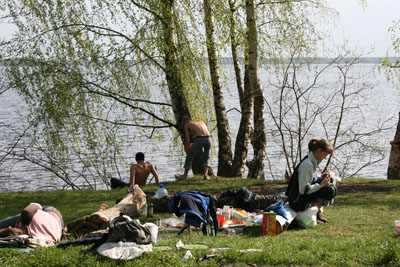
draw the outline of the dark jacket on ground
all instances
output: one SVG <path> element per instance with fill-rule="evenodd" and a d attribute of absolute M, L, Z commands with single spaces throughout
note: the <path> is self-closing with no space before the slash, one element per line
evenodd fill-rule
<path fill-rule="evenodd" d="M 212 218 L 214 226 L 215 235 L 217 234 L 218 226 L 218 222 L 214 202 L 211 196 L 205 193 L 195 190 L 193 191 L 182 191 L 174 195 L 174 196 L 169 203 L 169 211 L 175 213 L 178 217 L 186 213 L 185 219 L 185 223 L 189 224 L 195 227 L 199 227 L 203 221 L 202 233 L 206 234 L 206 225 L 207 225 L 209 216 Z"/>

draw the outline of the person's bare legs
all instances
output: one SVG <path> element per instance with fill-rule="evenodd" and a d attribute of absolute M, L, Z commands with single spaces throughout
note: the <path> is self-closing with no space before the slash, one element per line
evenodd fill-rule
<path fill-rule="evenodd" d="M 209 180 L 208 173 L 208 166 L 204 166 L 203 168 L 204 170 L 204 174 L 203 179 L 205 180 Z"/>
<path fill-rule="evenodd" d="M 185 168 L 183 176 L 183 179 L 186 180 L 188 175 L 189 169 L 187 169 Z"/>

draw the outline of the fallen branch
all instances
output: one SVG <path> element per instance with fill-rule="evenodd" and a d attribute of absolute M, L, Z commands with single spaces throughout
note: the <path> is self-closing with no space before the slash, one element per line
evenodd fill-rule
<path fill-rule="evenodd" d="M 117 204 L 109 209 L 98 211 L 73 221 L 67 225 L 67 232 L 72 234 L 83 235 L 95 231 L 105 229 L 109 226 L 109 220 L 117 216 L 121 213 L 125 214 L 132 218 L 135 218 L 139 216 L 142 207 L 146 202 L 145 193 L 137 186 L 134 187 L 129 189 L 127 193 L 121 201 Z"/>

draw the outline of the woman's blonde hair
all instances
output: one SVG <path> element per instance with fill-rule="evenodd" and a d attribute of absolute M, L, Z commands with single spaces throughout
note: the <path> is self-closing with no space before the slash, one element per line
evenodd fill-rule
<path fill-rule="evenodd" d="M 308 150 L 313 152 L 319 149 L 321 149 L 329 154 L 332 154 L 334 150 L 333 146 L 332 146 L 328 140 L 322 139 L 311 139 L 308 145 Z"/>

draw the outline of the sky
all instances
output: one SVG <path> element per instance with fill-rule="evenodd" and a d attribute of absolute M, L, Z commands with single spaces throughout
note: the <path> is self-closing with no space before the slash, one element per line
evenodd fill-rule
<path fill-rule="evenodd" d="M 361 47 L 370 52 L 371 47 L 375 49 L 367 56 L 374 56 L 378 57 L 385 56 L 387 52 L 391 56 L 396 56 L 392 48 L 391 34 L 388 32 L 388 28 L 394 25 L 395 21 L 400 20 L 400 0 L 367 0 L 367 5 L 365 9 L 361 7 L 358 0 L 328 0 L 330 6 L 336 9 L 339 13 L 339 21 L 336 28 L 333 33 L 332 37 L 336 43 L 343 43 L 343 39 L 348 39 L 350 47 L 356 48 Z"/>
<path fill-rule="evenodd" d="M 366 51 L 371 52 L 368 56 L 384 57 L 388 52 L 390 56 L 396 56 L 391 48 L 391 36 L 387 29 L 400 19 L 400 0 L 367 0 L 367 5 L 365 9 L 361 7 L 358 0 L 327 0 L 330 6 L 339 12 L 339 16 L 337 26 L 332 35 L 332 43 L 338 44 L 343 44 L 344 40 L 347 39 L 351 48 L 362 48 Z M 15 28 L 11 25 L 0 22 L 0 37 L 9 38 Z"/>

